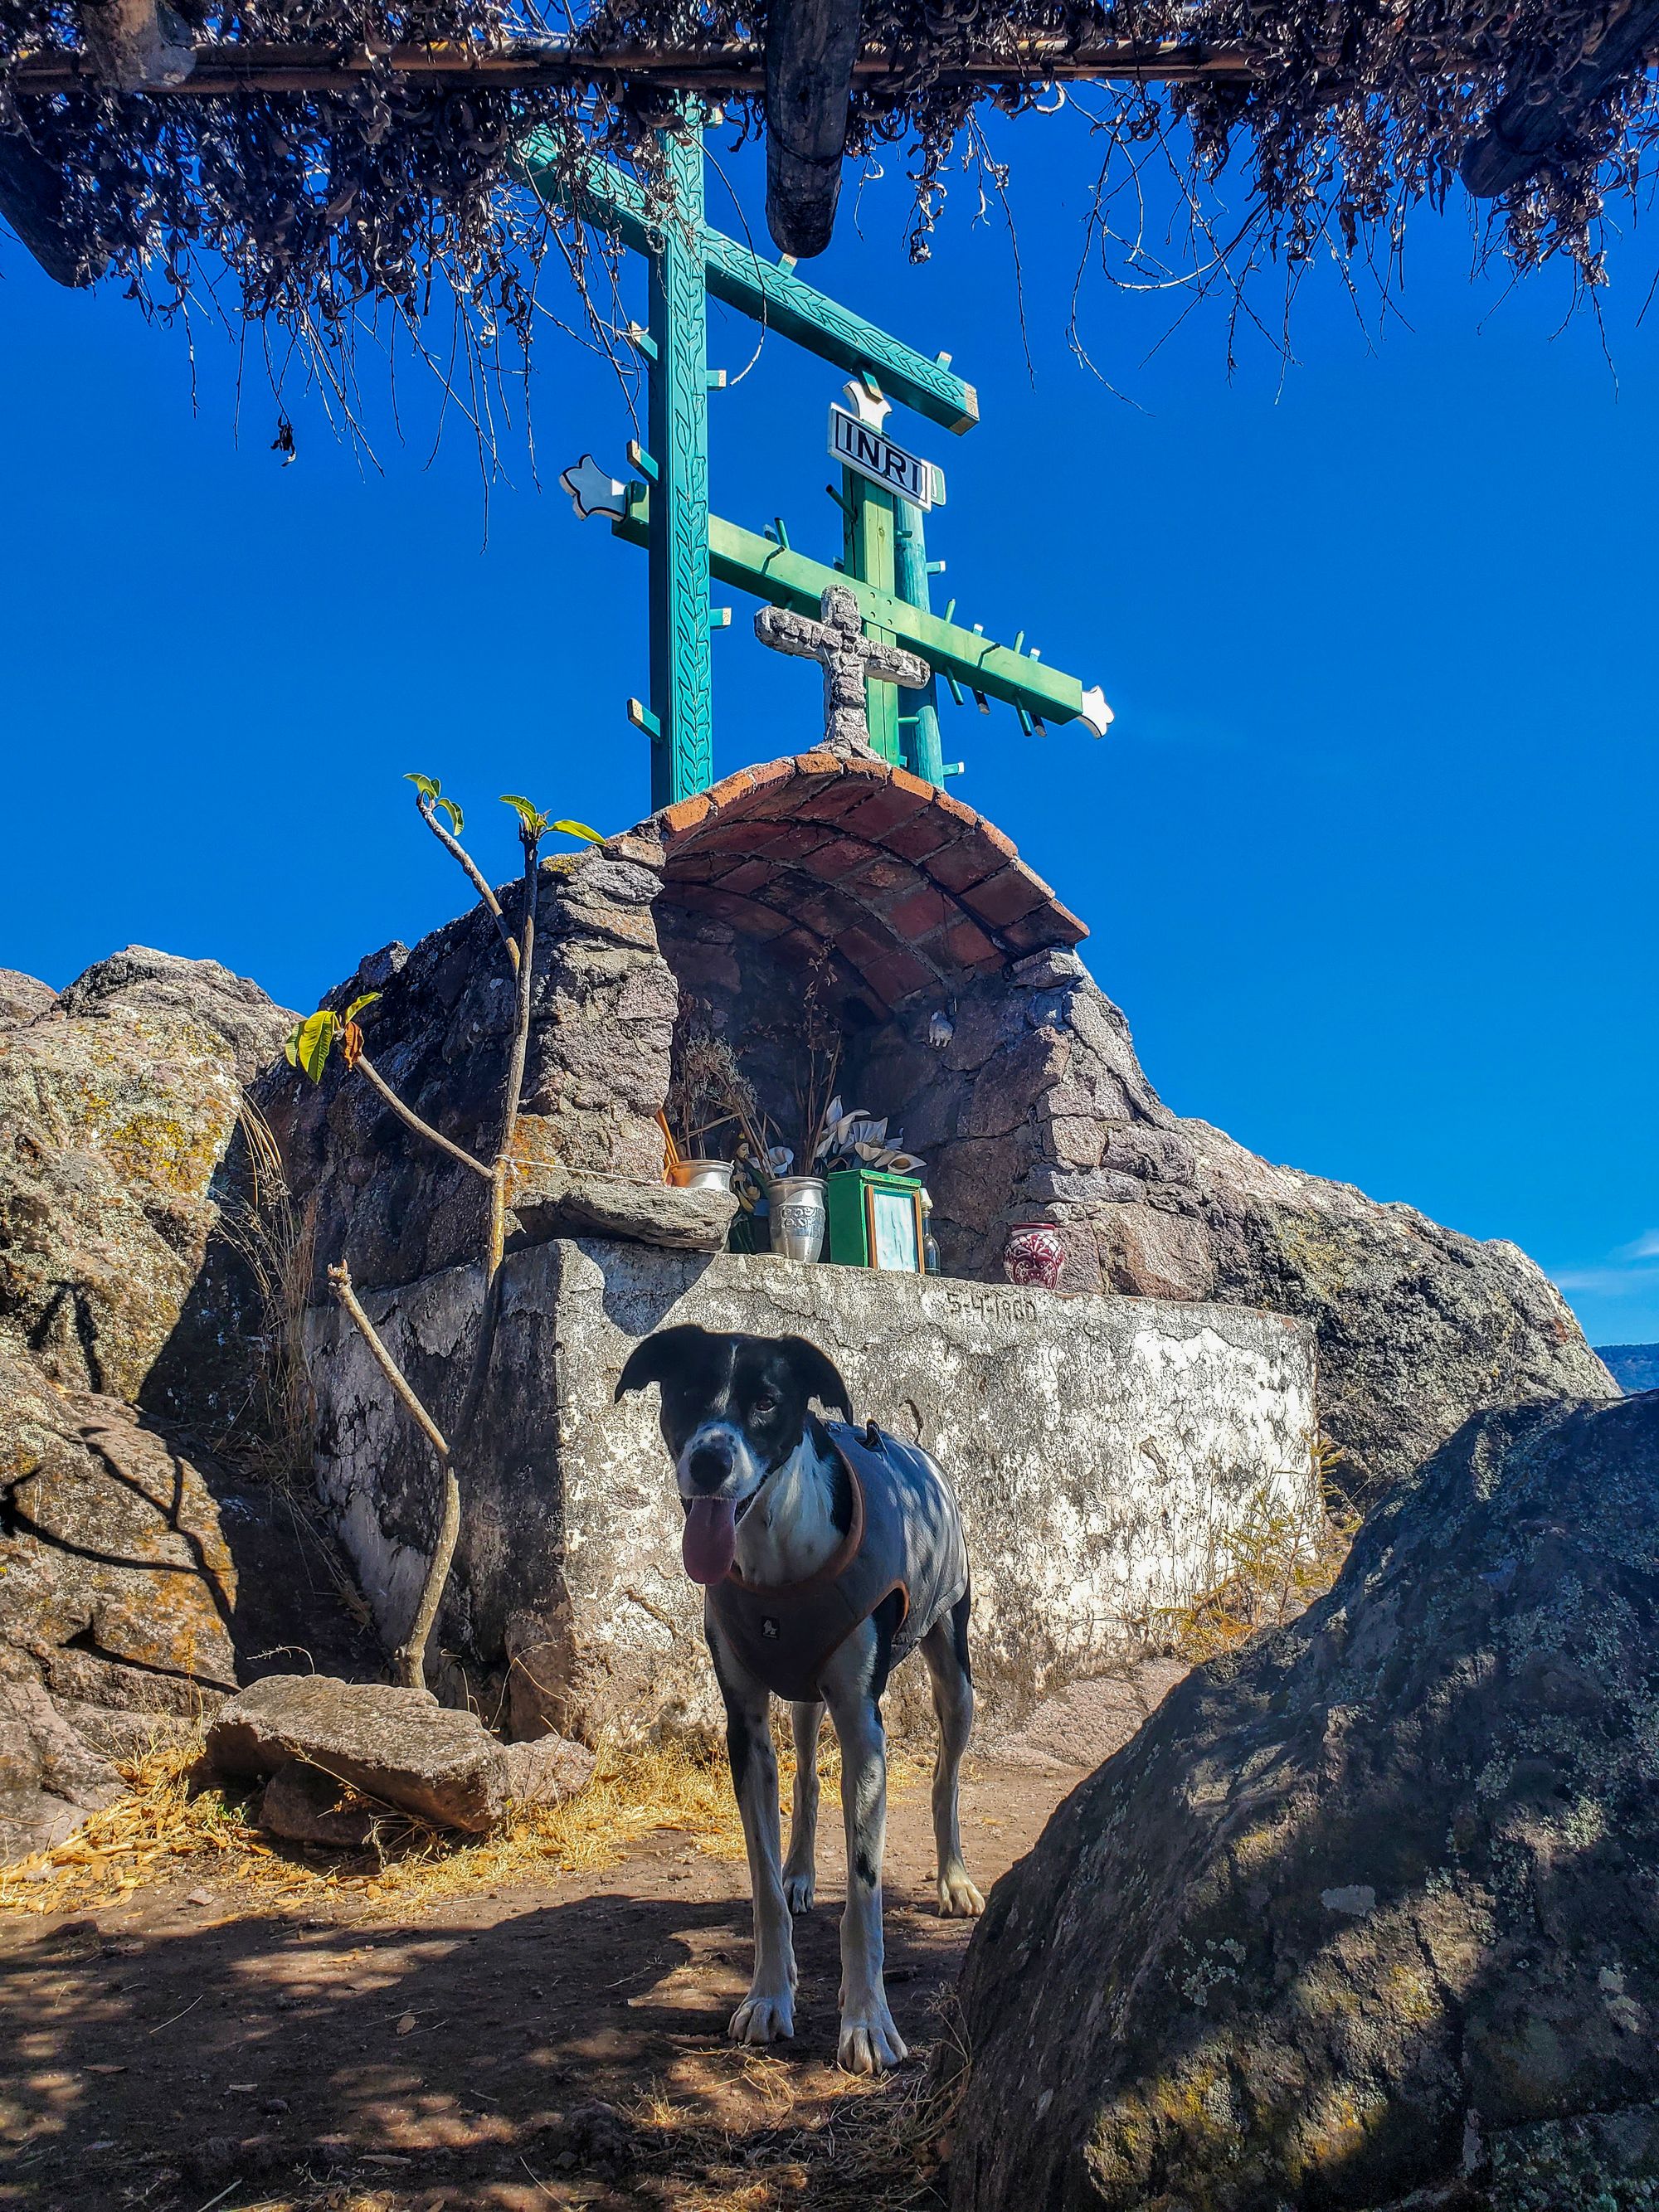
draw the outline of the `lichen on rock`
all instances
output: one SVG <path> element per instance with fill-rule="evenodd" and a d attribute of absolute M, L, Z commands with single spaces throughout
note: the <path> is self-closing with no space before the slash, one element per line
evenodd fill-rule
<path fill-rule="evenodd" d="M 1659 2177 L 1659 1725 L 1654 1652 L 1659 1601 L 1659 1395 L 1614 1403 L 1512 1409 L 1476 1417 L 1370 1518 L 1334 1589 L 1291 1627 L 1194 1674 L 1059 1813 L 1036 1849 L 997 1889 L 970 1950 L 963 1991 L 967 2075 L 951 2180 L 954 2212 L 1040 2203 L 1057 2212 L 1140 2212 L 1151 2205 L 1246 2212 L 1394 2206 L 1423 2190 L 1496 2212 L 1644 2203 Z"/>

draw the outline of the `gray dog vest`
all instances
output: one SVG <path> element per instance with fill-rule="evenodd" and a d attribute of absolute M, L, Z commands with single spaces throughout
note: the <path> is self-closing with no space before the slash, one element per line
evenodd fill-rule
<path fill-rule="evenodd" d="M 892 1644 L 891 1664 L 896 1667 L 966 1592 L 968 1564 L 956 1499 L 941 1472 L 926 1453 L 878 1431 L 878 1444 L 868 1445 L 862 1432 L 839 1422 L 823 1425 L 851 1480 L 852 1523 L 838 1550 L 817 1574 L 798 1583 L 771 1587 L 746 1584 L 735 1567 L 707 1593 L 707 1606 L 725 1641 L 748 1670 L 777 1696 L 793 1701 L 817 1701 L 822 1672 L 848 1636 L 896 1590 L 904 1607 Z"/>

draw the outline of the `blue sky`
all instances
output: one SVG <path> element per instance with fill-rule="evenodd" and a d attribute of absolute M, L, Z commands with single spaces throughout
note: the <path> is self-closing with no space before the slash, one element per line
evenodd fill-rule
<path fill-rule="evenodd" d="M 1095 155 L 1066 116 L 1004 125 L 1022 283 L 1004 224 L 975 222 L 960 183 L 927 266 L 907 262 L 902 161 L 848 203 L 833 250 L 805 274 L 927 351 L 946 347 L 981 394 L 982 425 L 961 441 L 896 411 L 893 432 L 946 467 L 951 495 L 929 538 L 963 613 L 1103 687 L 1119 717 L 1104 744 L 1068 729 L 1027 740 L 1007 714 L 946 713 L 945 751 L 969 770 L 952 789 L 994 817 L 1092 928 L 1086 953 L 1165 1097 L 1265 1153 L 1526 1248 L 1565 1286 L 1595 1342 L 1659 1339 L 1653 848 L 1659 773 L 1650 647 L 1659 586 L 1659 385 L 1643 241 L 1614 246 L 1604 327 L 1565 317 L 1564 282 L 1474 283 L 1465 214 L 1415 222 L 1396 316 L 1361 318 L 1328 269 L 1303 287 L 1291 367 L 1250 339 L 1230 379 L 1224 304 L 1200 304 L 1161 345 L 1180 301 L 1085 283 L 1079 322 L 1096 374 L 1072 350 L 1067 326 Z M 437 773 L 468 805 L 483 858 L 506 874 L 514 852 L 502 789 L 614 829 L 646 810 L 646 761 L 622 703 L 645 686 L 643 563 L 559 494 L 557 470 L 588 448 L 623 473 L 628 406 L 608 364 L 547 325 L 532 387 L 540 489 L 521 440 L 486 508 L 470 433 L 453 419 L 434 459 L 434 392 L 416 368 L 368 411 L 374 463 L 335 437 L 314 398 L 290 395 L 300 457 L 281 466 L 268 388 L 220 327 L 152 328 L 117 293 L 64 294 L 11 247 L 0 255 L 3 629 L 10 851 L 0 896 L 0 960 L 57 983 L 129 940 L 221 959 L 303 1007 L 374 945 L 416 936 L 456 909 L 461 884 L 413 821 L 402 771 Z M 834 372 L 773 343 L 714 407 L 714 503 L 753 527 L 781 511 L 806 550 L 837 550 L 823 435 Z M 715 647 L 718 768 L 799 748 L 817 726 L 817 672 L 762 651 L 743 602 Z M 754 354 L 754 327 L 717 310 L 714 358 L 736 374 Z M 757 163 L 720 155 L 742 208 L 760 228 Z"/>

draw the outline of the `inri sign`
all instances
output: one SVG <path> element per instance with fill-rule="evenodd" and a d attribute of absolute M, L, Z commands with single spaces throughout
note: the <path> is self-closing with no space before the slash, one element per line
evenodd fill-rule
<path fill-rule="evenodd" d="M 830 454 L 854 471 L 922 510 L 928 510 L 944 500 L 944 477 L 933 465 L 895 445 L 878 429 L 836 405 L 830 409 Z"/>

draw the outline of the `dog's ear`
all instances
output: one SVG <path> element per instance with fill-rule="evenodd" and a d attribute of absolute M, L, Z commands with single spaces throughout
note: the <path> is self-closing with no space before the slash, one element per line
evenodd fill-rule
<path fill-rule="evenodd" d="M 841 1409 L 849 1424 L 854 1418 L 849 1390 L 836 1365 L 821 1349 L 802 1338 L 792 1335 L 779 1339 L 779 1346 L 810 1395 L 816 1398 L 827 1410 Z"/>
<path fill-rule="evenodd" d="M 684 1370 L 708 1340 L 708 1332 L 698 1325 L 678 1325 L 655 1332 L 636 1346 L 624 1364 L 613 1396 L 617 1403 L 628 1393 L 642 1389 L 653 1382 L 662 1384 Z"/>

